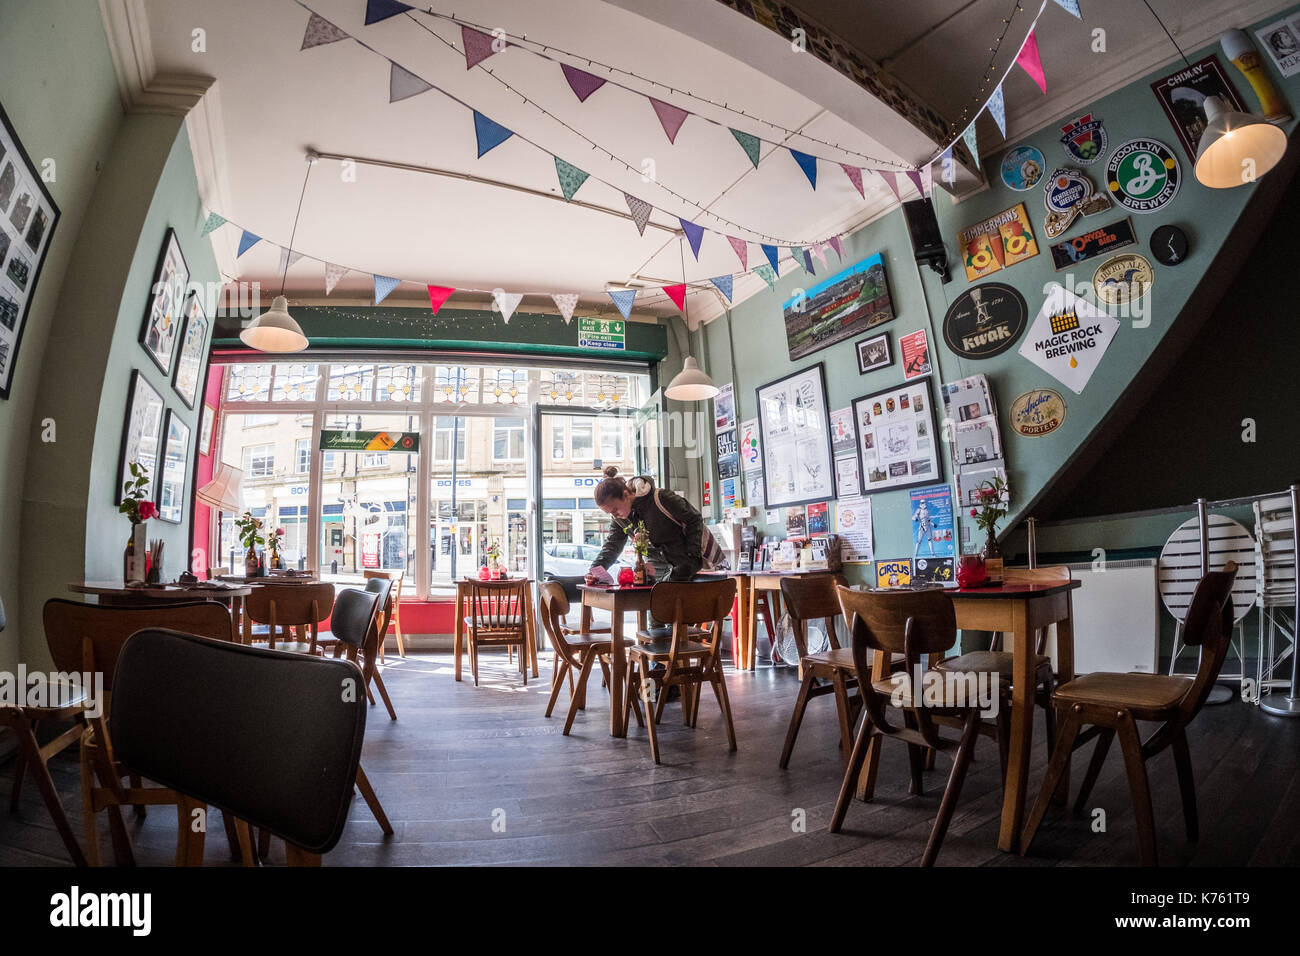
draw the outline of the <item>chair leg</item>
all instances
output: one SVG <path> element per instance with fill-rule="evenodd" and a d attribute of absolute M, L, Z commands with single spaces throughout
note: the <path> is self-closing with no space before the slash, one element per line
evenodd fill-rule
<path fill-rule="evenodd" d="M 87 864 L 94 867 L 100 866 L 102 861 L 100 857 L 96 815 L 94 809 L 94 773 L 85 740 L 82 740 L 79 758 L 82 801 L 83 836 L 85 843 L 85 853 Z"/>
<path fill-rule="evenodd" d="M 572 695 L 571 701 L 562 735 L 568 736 L 573 723 L 581 700 L 581 691 L 586 687 L 595 654 L 593 649 L 589 648 L 583 655 L 581 669 L 577 682 L 578 692 Z"/>
<path fill-rule="evenodd" d="M 196 827 L 196 811 L 202 811 L 202 816 L 206 817 L 208 808 L 204 802 L 180 794 L 177 804 L 178 838 L 176 860 L 176 866 L 193 867 L 202 866 L 206 832 L 206 822 Z"/>
<path fill-rule="evenodd" d="M 1148 780 L 1141 751 L 1141 743 L 1136 724 L 1131 715 L 1126 711 L 1117 733 L 1125 761 L 1131 797 L 1134 809 L 1141 865 L 1151 867 L 1157 866 L 1154 819 Z"/>
<path fill-rule="evenodd" d="M 865 713 L 854 745 L 828 829 L 832 833 L 840 833 L 841 826 L 852 798 L 857 788 L 857 782 L 867 758 L 874 734 L 872 733 L 873 727 L 869 716 Z"/>
<path fill-rule="evenodd" d="M 19 807 L 20 796 L 27 759 L 24 754 L 24 750 L 21 746 L 15 762 L 13 784 L 11 793 L 10 812 L 15 814 Z M 29 732 L 34 741 L 35 732 L 39 721 L 32 720 L 24 727 L 15 727 L 15 733 L 20 737 L 20 744 L 23 737 Z"/>
<path fill-rule="evenodd" d="M 556 660 L 557 671 L 553 677 L 552 688 L 547 704 L 544 716 L 548 718 L 552 716 L 554 707 L 564 683 L 565 676 L 569 674 L 572 666 L 568 660 L 557 653 Z M 571 698 L 574 696 L 571 691 Z"/>
<path fill-rule="evenodd" d="M 395 721 L 397 717 L 396 713 L 381 676 L 377 669 L 372 672 L 372 679 L 379 693 L 385 704 L 391 720 Z"/>
<path fill-rule="evenodd" d="M 32 720 L 28 725 L 15 728 L 19 744 L 13 800 L 16 808 L 22 769 L 26 765 L 30 764 L 40 793 L 59 834 L 74 864 L 80 867 L 88 864 L 69 824 L 58 793 L 45 762 L 41 757 L 40 749 L 34 734 L 36 722 Z"/>
<path fill-rule="evenodd" d="M 404 645 L 404 641 L 399 620 L 395 616 L 392 623 L 398 645 L 399 657 L 404 659 L 406 656 Z"/>
<path fill-rule="evenodd" d="M 665 685 L 657 685 L 658 690 L 655 711 L 651 713 L 650 702 L 647 702 L 646 724 L 648 731 L 653 760 L 657 764 L 661 764 L 657 726 L 662 710 L 663 702 L 667 695 Z"/>
<path fill-rule="evenodd" d="M 392 835 L 394 831 L 383 809 L 381 804 L 362 767 L 358 764 L 356 779 L 357 787 L 371 810 L 385 835 Z"/>
<path fill-rule="evenodd" d="M 145 819 L 147 814 L 146 807 L 144 804 L 134 804 L 134 814 L 137 819 Z M 142 778 L 137 774 L 131 774 L 129 777 L 130 786 L 134 789 L 141 789 L 143 786 Z"/>
<path fill-rule="evenodd" d="M 251 867 L 260 865 L 254 853 L 250 830 L 246 821 L 236 818 L 233 823 L 235 829 L 241 865 L 245 867 Z"/>
<path fill-rule="evenodd" d="M 1087 770 L 1082 780 L 1075 804 L 1073 809 L 1076 814 L 1084 813 L 1087 799 L 1097 780 L 1105 761 L 1110 746 L 1115 736 L 1115 731 L 1109 727 L 1101 729 Z"/>
<path fill-rule="evenodd" d="M 1175 733 L 1171 744 L 1178 776 L 1187 836 L 1190 842 L 1197 842 L 1199 838 L 1198 816 L 1192 767 L 1189 749 L 1184 729 L 1180 728 Z"/>
<path fill-rule="evenodd" d="M 737 751 L 737 745 L 732 714 L 724 676 L 720 673 L 716 673 L 711 683 L 723 714 L 725 721 L 730 751 Z"/>
<path fill-rule="evenodd" d="M 787 769 L 792 752 L 807 705 L 814 680 L 811 668 L 807 668 L 798 693 L 778 766 L 782 769 Z M 845 751 L 845 759 L 847 759 L 851 745 Z"/>
<path fill-rule="evenodd" d="M 842 671 L 835 670 L 832 675 L 832 683 L 834 690 L 840 734 L 840 748 L 842 761 L 847 763 L 852 747 L 852 731 L 846 681 Z"/>
<path fill-rule="evenodd" d="M 471 669 L 475 687 L 479 686 L 478 661 L 478 652 L 477 643 L 471 639 L 469 648 L 470 654 Z"/>
<path fill-rule="evenodd" d="M 953 811 L 958 800 L 976 742 L 980 720 L 979 711 L 972 709 L 967 717 L 954 763 L 922 860 L 922 866 L 927 867 L 933 866 L 947 831 Z"/>
<path fill-rule="evenodd" d="M 997 744 L 999 755 L 1001 779 L 1005 788 L 1009 759 L 1010 732 L 1011 734 L 1009 701 L 1004 700 L 995 719 L 997 734 Z"/>
<path fill-rule="evenodd" d="M 920 745 L 908 743 L 908 749 L 910 773 L 909 794 L 920 796 L 924 794 L 923 774 L 925 756 L 924 752 L 925 748 Z M 917 729 L 917 720 L 915 714 L 908 709 L 904 714 L 905 725 L 913 730 Z"/>
<path fill-rule="evenodd" d="M 1046 772 L 1042 788 L 1024 825 L 1020 839 L 1019 848 L 1020 855 L 1026 854 L 1046 811 L 1052 796 L 1059 784 L 1069 763 L 1073 748 L 1073 743 L 1079 732 L 1082 722 L 1080 711 L 1073 707 L 1065 711 L 1058 735 L 1054 752 Z"/>
<path fill-rule="evenodd" d="M 624 726 L 628 723 L 628 714 L 634 714 L 639 727 L 645 728 L 645 720 L 642 714 L 641 700 L 639 694 L 639 682 L 637 678 L 637 668 L 634 661 L 628 660 L 627 665 L 627 679 L 624 697 L 625 703 Z"/>

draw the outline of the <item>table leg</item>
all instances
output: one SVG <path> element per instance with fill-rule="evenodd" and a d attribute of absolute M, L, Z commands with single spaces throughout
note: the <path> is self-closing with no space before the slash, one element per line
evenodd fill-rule
<path fill-rule="evenodd" d="M 749 670 L 754 669 L 756 653 L 756 608 L 758 593 L 758 589 L 752 578 L 747 581 L 748 598 L 746 602 L 747 607 L 743 632 L 742 655 L 742 668 Z"/>
<path fill-rule="evenodd" d="M 462 656 L 464 635 L 463 630 L 463 593 L 461 585 L 457 583 L 454 605 L 454 627 L 453 631 L 454 637 L 453 645 L 454 661 L 454 677 L 457 682 L 462 680 Z"/>
<path fill-rule="evenodd" d="M 251 618 L 247 611 L 247 599 L 241 598 L 242 603 L 241 608 L 241 612 L 242 642 L 246 645 L 251 645 L 252 641 L 252 623 Z"/>
<path fill-rule="evenodd" d="M 1027 795 L 1029 762 L 1032 749 L 1034 695 L 1033 676 L 1033 636 L 1028 626 L 1028 607 L 1026 601 L 1015 601 L 1013 607 L 1013 695 L 1009 726 L 1010 737 L 1007 774 L 998 845 L 1002 851 L 1018 852 Z"/>
<path fill-rule="evenodd" d="M 529 590 L 529 599 L 525 614 L 530 658 L 531 656 L 532 677 L 536 679 L 539 675 L 537 638 L 536 640 L 536 629 L 535 606 L 531 597 L 531 584 Z"/>
<path fill-rule="evenodd" d="M 624 608 L 621 601 L 616 598 L 613 604 L 611 616 L 611 671 L 609 692 L 610 702 L 610 734 L 614 737 L 626 737 L 626 730 L 624 719 L 625 702 L 624 697 L 627 663 L 625 650 L 622 643 Z"/>
<path fill-rule="evenodd" d="M 1074 679 L 1074 658 L 1072 608 L 1072 595 L 1066 591 L 1066 617 L 1056 623 L 1057 670 L 1058 682 L 1062 684 Z M 1060 784 L 1052 799 L 1054 803 L 1064 805 L 1068 803 L 1070 763 L 1068 759 L 1062 773 Z"/>
<path fill-rule="evenodd" d="M 737 577 L 736 612 L 733 618 L 733 629 L 732 656 L 734 669 L 740 670 L 742 665 L 741 649 L 745 626 L 748 618 L 748 607 L 749 601 L 746 583 L 747 579 L 743 577 Z"/>

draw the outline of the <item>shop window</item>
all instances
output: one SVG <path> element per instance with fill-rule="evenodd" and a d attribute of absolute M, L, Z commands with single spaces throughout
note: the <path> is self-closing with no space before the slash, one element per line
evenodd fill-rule
<path fill-rule="evenodd" d="M 274 473 L 274 444 L 263 444 L 254 446 L 245 447 L 243 451 L 243 470 L 245 478 L 254 478 L 271 477 Z"/>

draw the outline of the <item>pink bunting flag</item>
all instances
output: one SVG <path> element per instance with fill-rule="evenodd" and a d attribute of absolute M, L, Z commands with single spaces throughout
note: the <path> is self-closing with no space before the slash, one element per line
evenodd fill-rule
<path fill-rule="evenodd" d="M 605 84 L 606 80 L 566 64 L 561 64 L 562 72 L 575 95 L 582 103 L 593 93 Z"/>
<path fill-rule="evenodd" d="M 432 285 L 428 285 L 427 287 L 433 314 L 436 315 L 441 307 L 445 302 L 456 290 L 451 287 L 443 287 Z"/>
<path fill-rule="evenodd" d="M 827 243 L 819 241 L 813 245 L 812 250 L 813 254 L 817 256 L 822 265 L 826 266 L 826 251 Z"/>
<path fill-rule="evenodd" d="M 863 183 L 862 171 L 860 168 L 845 164 L 840 165 L 854 186 L 859 193 L 861 197 L 865 198 Z"/>
<path fill-rule="evenodd" d="M 1045 76 L 1034 31 L 1030 31 L 1016 59 L 1017 64 L 1032 78 L 1039 87 L 1042 93 L 1046 94 Z"/>
<path fill-rule="evenodd" d="M 877 170 L 878 174 L 893 192 L 897 199 L 901 200 L 901 194 L 896 175 L 892 170 Z"/>
<path fill-rule="evenodd" d="M 739 259 L 742 271 L 747 271 L 747 248 L 748 244 L 745 240 L 731 236 L 727 236 L 728 240 Z"/>
<path fill-rule="evenodd" d="M 921 172 L 916 170 L 907 170 L 906 175 L 921 195 L 925 196 L 925 190 L 923 185 Z"/>
<path fill-rule="evenodd" d="M 686 291 L 686 284 L 679 283 L 674 285 L 662 286 L 663 290 L 675 304 L 679 310 L 684 310 L 684 306 Z"/>
<path fill-rule="evenodd" d="M 843 252 L 842 237 L 838 235 L 833 237 L 829 240 L 829 244 L 834 250 L 841 261 L 842 261 L 844 253 Z"/>
<path fill-rule="evenodd" d="M 670 142 L 675 144 L 675 137 L 689 113 L 680 108 L 652 97 L 648 97 Z"/>
<path fill-rule="evenodd" d="M 495 38 L 491 35 L 462 25 L 462 37 L 467 69 L 472 69 L 475 65 L 492 56 L 496 51 L 493 46 Z"/>

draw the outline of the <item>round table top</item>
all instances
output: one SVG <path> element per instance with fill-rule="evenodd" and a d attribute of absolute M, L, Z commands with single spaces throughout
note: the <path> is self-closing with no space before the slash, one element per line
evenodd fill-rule
<path fill-rule="evenodd" d="M 172 600 L 185 599 L 202 600 L 231 597 L 245 597 L 251 595 L 253 587 L 236 585 L 221 587 L 185 586 L 173 584 L 164 584 L 129 587 L 115 581 L 69 582 L 67 590 L 77 593 L 105 596 L 130 596 L 148 600 Z"/>
<path fill-rule="evenodd" d="M 250 586 L 259 586 L 269 584 L 315 584 L 322 583 L 320 579 L 311 575 L 299 575 L 270 574 L 253 577 L 238 575 L 219 575 L 218 581 Z"/>

